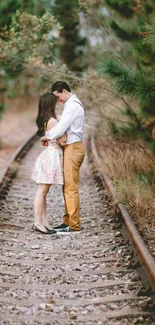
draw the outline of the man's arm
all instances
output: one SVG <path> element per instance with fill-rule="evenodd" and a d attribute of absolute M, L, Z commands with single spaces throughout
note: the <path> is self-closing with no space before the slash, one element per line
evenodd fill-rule
<path fill-rule="evenodd" d="M 73 122 L 77 116 L 79 112 L 76 105 L 76 107 L 72 109 L 74 110 L 68 109 L 67 109 L 64 111 L 60 120 L 57 124 L 57 125 L 47 132 L 47 138 L 51 139 L 49 140 L 54 140 L 62 136 L 70 126 Z"/>
<path fill-rule="evenodd" d="M 47 131 L 51 129 L 57 124 L 57 120 L 53 118 L 52 118 L 48 121 L 47 125 L 46 130 Z M 46 136 L 42 136 L 44 137 L 41 137 L 41 144 L 44 146 L 48 146 L 48 142 L 49 140 Z"/>

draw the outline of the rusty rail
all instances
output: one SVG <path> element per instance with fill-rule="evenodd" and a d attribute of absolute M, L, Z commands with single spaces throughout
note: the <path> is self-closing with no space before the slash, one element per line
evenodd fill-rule
<path fill-rule="evenodd" d="M 0 192 L 5 194 L 5 191 L 8 190 L 8 186 L 11 180 L 15 175 L 17 171 L 17 166 L 21 159 L 24 158 L 24 157 L 26 153 L 30 148 L 37 137 L 37 135 L 38 134 L 34 133 L 20 145 L 14 153 L 10 159 L 7 165 L 3 170 L 0 179 Z M 14 164 L 17 163 L 17 165 Z"/>

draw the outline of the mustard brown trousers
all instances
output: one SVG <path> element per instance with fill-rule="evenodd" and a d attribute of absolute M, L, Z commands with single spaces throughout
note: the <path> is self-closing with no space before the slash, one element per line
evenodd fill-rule
<path fill-rule="evenodd" d="M 64 216 L 63 217 L 63 222 L 67 225 L 73 230 L 79 230 L 81 229 L 80 220 L 80 209 L 79 188 L 79 177 L 80 167 L 83 161 L 85 155 L 83 143 L 80 141 L 81 142 L 77 142 L 70 144 L 69 144 L 64 147 L 64 192 L 65 206 L 66 212 Z"/>

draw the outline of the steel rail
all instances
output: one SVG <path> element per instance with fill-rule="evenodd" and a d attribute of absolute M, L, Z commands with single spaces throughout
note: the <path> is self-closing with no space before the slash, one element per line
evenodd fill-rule
<path fill-rule="evenodd" d="M 34 133 L 19 146 L 11 157 L 7 165 L 3 170 L 0 179 L 0 192 L 1 192 L 6 189 L 10 179 L 14 176 L 17 170 L 17 166 L 14 166 L 14 163 L 17 162 L 23 158 L 24 158 L 25 155 L 27 150 L 32 146 L 33 142 L 37 136 L 37 135 L 38 134 Z"/>
<path fill-rule="evenodd" d="M 133 243 L 139 256 L 141 261 L 144 265 L 146 273 L 150 281 L 151 287 L 154 292 L 155 288 L 155 261 L 150 253 L 143 240 L 135 226 L 125 206 L 120 202 L 119 201 L 117 193 L 111 181 L 108 176 L 104 173 L 103 169 L 103 165 L 97 151 L 94 139 L 92 135 L 90 139 L 91 152 L 93 155 L 93 160 L 97 166 L 98 171 L 101 175 L 105 186 L 108 191 L 111 195 L 115 202 L 115 207 L 120 214 L 123 221 L 129 234 L 129 236 Z"/>

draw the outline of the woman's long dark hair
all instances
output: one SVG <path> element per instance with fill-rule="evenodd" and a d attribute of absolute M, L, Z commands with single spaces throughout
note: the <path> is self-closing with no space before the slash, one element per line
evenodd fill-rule
<path fill-rule="evenodd" d="M 51 117 L 56 118 L 55 107 L 56 103 L 56 99 L 57 100 L 53 93 L 49 93 L 47 92 L 40 97 L 38 108 L 38 115 L 36 121 L 36 122 L 38 129 L 37 133 L 39 136 L 43 136 L 45 133 L 45 129 L 49 120 Z"/>

